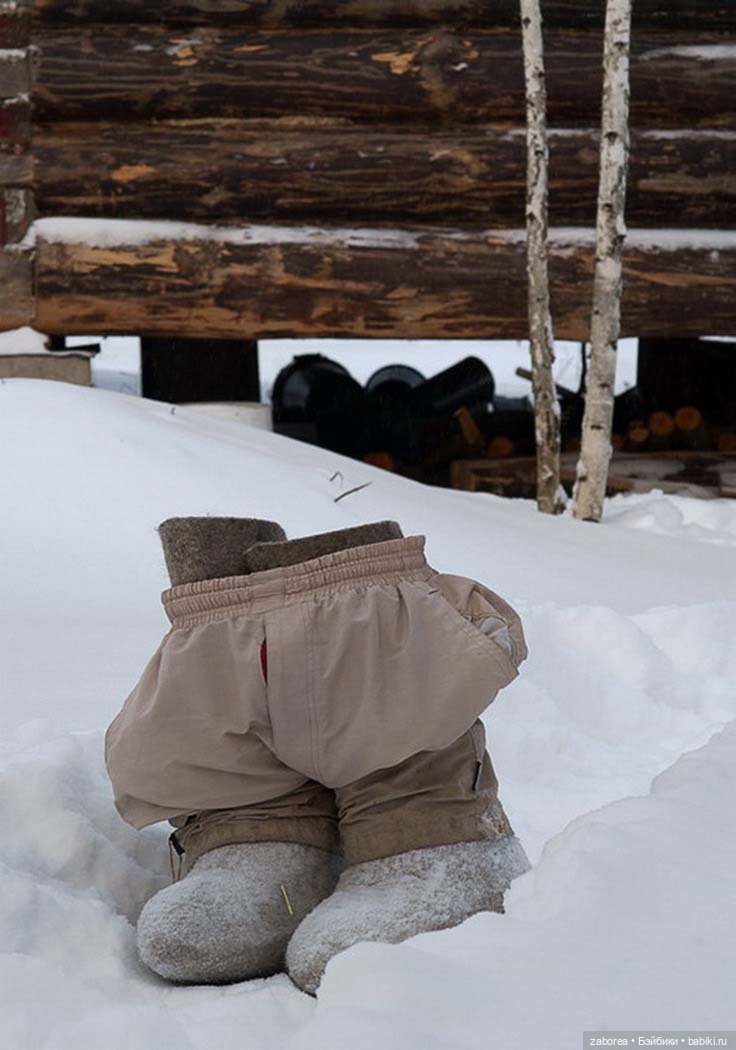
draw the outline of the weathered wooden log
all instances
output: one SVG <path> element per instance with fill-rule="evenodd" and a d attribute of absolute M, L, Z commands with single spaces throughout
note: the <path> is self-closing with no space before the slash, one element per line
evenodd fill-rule
<path fill-rule="evenodd" d="M 640 452 L 647 448 L 650 440 L 650 432 L 643 420 L 633 420 L 628 423 L 627 431 L 624 442 L 624 446 L 627 450 L 635 452 Z"/>
<path fill-rule="evenodd" d="M 523 72 L 519 34 L 510 31 L 458 33 L 448 29 L 285 32 L 198 28 L 189 33 L 153 26 L 92 26 L 85 29 L 49 28 L 33 37 L 40 50 L 34 66 L 34 113 L 38 122 L 86 119 L 125 120 L 154 119 L 321 117 L 371 123 L 524 123 Z M 719 36 L 701 36 L 701 45 L 692 47 L 692 34 L 638 33 L 632 57 L 632 125 L 656 127 L 733 127 L 736 116 L 736 61 Z M 600 108 L 601 40 L 598 33 L 548 33 L 546 51 L 550 125 L 597 125 Z"/>
<path fill-rule="evenodd" d="M 111 125 L 63 124 L 40 128 L 34 142 L 34 189 L 41 214 L 221 221 L 232 220 L 393 224 L 425 222 L 492 227 L 521 226 L 524 221 L 524 131 L 487 128 L 414 135 L 390 128 L 286 130 L 273 122 L 260 127 L 243 122 L 202 125 L 158 124 Z M 667 134 L 640 132 L 633 135 L 628 221 L 635 226 L 671 226 L 674 216 L 679 226 L 736 226 L 736 132 L 682 132 Z M 551 217 L 557 225 L 589 225 L 595 217 L 598 132 L 569 130 L 551 134 Z M 5 164 L 0 153 L 0 185 L 30 184 L 29 164 Z"/>
<path fill-rule="evenodd" d="M 33 281 L 33 249 L 14 245 L 0 247 L 0 331 L 24 326 L 32 323 L 34 312 Z"/>
<path fill-rule="evenodd" d="M 36 225 L 36 327 L 50 333 L 130 332 L 252 338 L 299 336 L 434 338 L 523 338 L 527 332 L 524 232 L 465 234 L 439 232 L 255 227 L 234 231 L 173 227 L 169 224 L 141 224 L 59 219 L 42 221 Z M 627 242 L 623 334 L 729 332 L 733 326 L 733 301 L 736 290 L 736 234 L 686 234 L 682 242 L 653 231 L 640 231 Z M 552 302 L 559 338 L 583 340 L 589 335 L 589 293 L 593 262 L 591 231 L 552 232 Z"/>
<path fill-rule="evenodd" d="M 296 27 L 349 26 L 405 26 L 443 23 L 490 27 L 505 26 L 518 27 L 518 0 L 345 0 L 169 0 L 164 4 L 152 4 L 146 0 L 38 0 L 32 0 L 33 15 L 37 21 L 81 23 L 105 22 L 153 23 L 164 21 L 169 24 L 222 24 L 250 26 L 292 26 Z M 660 0 L 637 0 L 634 18 L 634 29 L 657 27 L 683 29 L 730 31 L 736 27 L 733 6 L 728 0 L 670 0 L 665 4 Z M 582 4 L 577 0 L 544 0 L 545 26 L 572 28 L 602 27 L 604 18 L 603 0 Z"/>
<path fill-rule="evenodd" d="M 678 441 L 683 447 L 694 450 L 707 448 L 709 438 L 707 426 L 702 414 L 696 406 L 686 405 L 679 408 L 675 413 L 674 418 Z"/>

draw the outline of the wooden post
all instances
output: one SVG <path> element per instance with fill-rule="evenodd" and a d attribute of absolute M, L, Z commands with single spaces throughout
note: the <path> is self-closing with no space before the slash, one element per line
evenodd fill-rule
<path fill-rule="evenodd" d="M 541 14 L 538 0 L 521 0 L 521 14 L 526 94 L 527 126 L 527 174 L 526 197 L 528 306 L 530 348 L 535 409 L 537 464 L 537 504 L 540 511 L 554 514 L 564 510 L 565 497 L 560 485 L 560 410 L 552 373 L 554 354 L 553 334 L 549 300 L 548 253 L 548 152 L 546 122 L 546 99 Z"/>
<path fill-rule="evenodd" d="M 575 517 L 595 521 L 601 519 L 611 452 L 611 428 L 613 413 L 617 342 L 620 331 L 623 247 L 626 234 L 624 215 L 628 153 L 629 50 L 630 42 L 631 0 L 607 0 L 604 46 L 604 71 L 596 250 L 591 328 L 591 346 L 581 444 L 573 496 Z"/>
<path fill-rule="evenodd" d="M 145 338 L 141 338 L 141 375 L 142 395 L 148 398 L 177 403 L 214 401 L 260 401 L 257 342 L 251 340 L 170 338 Z"/>

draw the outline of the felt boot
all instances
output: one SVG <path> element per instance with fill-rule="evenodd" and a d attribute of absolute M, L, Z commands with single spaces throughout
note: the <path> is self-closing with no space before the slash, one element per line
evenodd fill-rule
<path fill-rule="evenodd" d="M 337 875 L 337 858 L 324 850 L 291 842 L 250 842 L 223 846 L 206 852 L 195 861 L 186 877 L 156 894 L 143 908 L 137 927 L 138 950 L 145 965 L 161 976 L 176 983 L 223 983 L 271 975 L 283 967 L 286 944 L 301 920 L 332 891 Z"/>
<path fill-rule="evenodd" d="M 503 911 L 503 895 L 512 880 L 529 869 L 529 861 L 507 818 L 497 793 L 498 784 L 486 746 L 484 725 L 479 721 L 445 750 L 418 753 L 397 766 L 378 771 L 336 791 L 342 843 L 348 865 L 339 878 L 335 891 L 305 918 L 290 941 L 286 956 L 288 973 L 300 989 L 314 994 L 331 957 L 360 941 L 400 942 L 417 934 L 454 926 L 479 911 Z"/>
<path fill-rule="evenodd" d="M 514 834 L 497 839 L 450 844 L 419 849 L 350 866 L 341 874 L 335 890 L 304 919 L 289 942 L 286 955 L 288 973 L 298 987 L 309 994 L 316 993 L 328 962 L 340 952 L 361 941 L 400 942 L 421 933 L 452 927 L 481 911 L 503 912 L 503 895 L 513 879 L 530 868 L 524 849 Z"/>

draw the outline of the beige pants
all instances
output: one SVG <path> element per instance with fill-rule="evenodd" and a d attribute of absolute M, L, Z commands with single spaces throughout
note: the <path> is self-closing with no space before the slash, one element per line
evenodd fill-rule
<path fill-rule="evenodd" d="M 348 865 L 430 846 L 489 839 L 513 833 L 497 794 L 498 784 L 485 744 L 484 726 L 479 720 L 451 746 L 435 752 L 422 751 L 389 770 L 379 770 L 333 792 L 312 781 L 286 796 L 251 806 L 197 813 L 171 820 L 178 830 L 172 835 L 172 853 L 180 858 L 175 864 L 176 874 L 183 874 L 201 854 L 219 846 L 236 843 L 269 841 L 294 842 L 333 851 L 341 849 Z"/>
<path fill-rule="evenodd" d="M 346 850 L 358 857 L 361 848 L 348 845 L 350 837 L 369 839 L 371 817 L 361 807 L 361 794 L 373 777 L 372 797 L 386 784 L 385 817 L 391 810 L 391 777 L 400 785 L 402 763 L 409 781 L 417 764 L 428 770 L 442 751 L 450 763 L 445 774 L 440 763 L 426 799 L 455 773 L 459 761 L 453 749 L 478 752 L 480 727 L 468 732 L 500 689 L 514 679 L 527 652 L 519 617 L 500 597 L 472 579 L 436 573 L 424 559 L 424 536 L 410 536 L 335 552 L 292 566 L 173 587 L 162 596 L 172 626 L 106 735 L 105 754 L 118 812 L 136 828 L 186 814 L 260 807 L 265 817 L 251 809 L 247 822 L 266 824 L 282 807 L 285 820 L 310 815 L 314 828 L 331 826 L 337 811 Z M 470 765 L 479 762 L 496 784 L 483 746 Z M 211 829 L 217 826 L 216 813 L 206 821 Z M 408 797 L 403 786 L 393 801 Z"/>

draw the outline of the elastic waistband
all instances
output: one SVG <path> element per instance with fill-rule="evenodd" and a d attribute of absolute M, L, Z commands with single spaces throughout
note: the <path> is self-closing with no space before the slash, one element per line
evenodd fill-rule
<path fill-rule="evenodd" d="M 179 585 L 164 591 L 161 598 L 168 617 L 174 627 L 210 622 L 248 611 L 256 613 L 276 608 L 312 595 L 355 585 L 360 582 L 394 582 L 399 579 L 424 579 L 433 574 L 425 559 L 424 550 L 426 539 L 422 534 L 368 544 L 331 553 L 293 565 L 275 568 L 242 576 L 225 577 Z"/>

